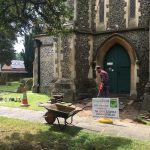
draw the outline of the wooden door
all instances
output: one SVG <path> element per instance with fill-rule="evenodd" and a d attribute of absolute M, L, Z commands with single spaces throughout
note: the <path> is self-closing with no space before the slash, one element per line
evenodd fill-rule
<path fill-rule="evenodd" d="M 104 69 L 108 72 L 109 76 L 109 80 L 110 92 L 119 93 L 129 93 L 130 91 L 130 68 L 131 64 L 129 55 L 123 47 L 119 45 L 115 45 L 109 50 L 105 57 L 104 62 Z"/>

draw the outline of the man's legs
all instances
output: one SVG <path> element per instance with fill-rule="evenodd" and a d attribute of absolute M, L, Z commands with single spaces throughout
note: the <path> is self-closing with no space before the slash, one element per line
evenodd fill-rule
<path fill-rule="evenodd" d="M 107 97 L 105 98 L 109 97 L 109 87 L 108 86 L 104 86 L 104 97 Z"/>

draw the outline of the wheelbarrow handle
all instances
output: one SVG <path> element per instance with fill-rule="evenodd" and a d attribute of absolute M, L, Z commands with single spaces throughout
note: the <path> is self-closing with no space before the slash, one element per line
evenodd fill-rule
<path fill-rule="evenodd" d="M 85 108 L 90 107 L 92 106 L 84 106 L 83 108 L 78 110 L 74 110 L 73 114 L 69 116 L 73 116 L 79 112 L 84 110 Z"/>

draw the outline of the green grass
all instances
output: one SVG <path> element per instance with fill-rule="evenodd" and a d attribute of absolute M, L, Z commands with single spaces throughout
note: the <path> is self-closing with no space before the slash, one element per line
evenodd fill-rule
<path fill-rule="evenodd" d="M 33 93 L 30 91 L 29 92 L 28 90 L 27 95 L 28 102 L 30 106 L 28 107 L 21 107 L 20 105 L 21 103 L 19 102 L 9 101 L 9 98 L 16 98 L 14 99 L 18 98 L 22 99 L 23 95 L 22 93 L 11 93 L 7 92 L 6 94 L 6 92 L 0 93 L 0 97 L 1 97 L 5 100 L 7 101 L 5 102 L 0 102 L 0 106 L 4 106 L 18 108 L 28 109 L 37 110 L 44 110 L 44 108 L 42 107 L 38 107 L 39 102 L 46 102 L 50 99 L 49 98 L 47 95 L 43 94 Z"/>
<path fill-rule="evenodd" d="M 45 149 L 50 150 L 146 150 L 150 149 L 150 143 L 125 138 L 106 136 L 93 132 L 88 132 L 84 131 L 80 128 L 72 127 L 68 127 L 64 130 L 60 130 L 57 126 L 50 126 L 45 124 L 35 123 L 14 119 L 9 119 L 4 117 L 0 117 L 0 149 L 3 150 L 41 150 L 45 148 Z"/>
<path fill-rule="evenodd" d="M 17 82 L 9 82 L 12 84 L 8 85 L 0 85 L 0 97 L 1 97 L 6 101 L 0 102 L 0 106 L 4 106 L 18 108 L 28 109 L 37 110 L 44 110 L 44 108 L 40 107 L 38 107 L 39 102 L 42 102 L 43 103 L 48 101 L 49 99 L 49 97 L 45 94 L 41 94 L 33 93 L 30 91 L 27 92 L 27 96 L 28 102 L 30 106 L 28 107 L 20 107 L 20 102 L 9 101 L 9 98 L 13 98 L 16 99 L 20 98 L 22 101 L 23 94 L 21 93 L 14 93 L 16 92 L 19 85 L 20 84 L 19 81 L 15 81 Z"/>
<path fill-rule="evenodd" d="M 147 119 L 142 118 L 142 116 L 138 116 L 135 120 L 136 122 L 148 125 L 150 126 L 150 121 L 145 120 Z"/>
<path fill-rule="evenodd" d="M 16 92 L 19 85 L 20 84 L 19 81 L 14 81 L 16 82 L 10 82 L 11 85 L 0 85 L 0 91 L 3 92 L 9 91 L 10 92 Z"/>

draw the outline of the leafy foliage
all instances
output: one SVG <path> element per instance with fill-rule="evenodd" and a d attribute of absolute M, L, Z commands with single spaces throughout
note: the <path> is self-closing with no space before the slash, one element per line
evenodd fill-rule
<path fill-rule="evenodd" d="M 15 53 L 15 59 L 18 60 L 23 60 L 22 53 L 23 52 L 18 52 L 20 53 Z"/>
<path fill-rule="evenodd" d="M 19 34 L 23 35 L 28 32 L 28 33 L 32 31 L 35 34 L 43 33 L 56 34 L 60 33 L 64 31 L 67 31 L 64 25 L 64 23 L 65 23 L 71 19 L 72 19 L 71 11 L 68 7 L 67 0 L 0 0 L 0 53 L 0 63 L 10 62 L 10 61 L 14 56 L 13 44 L 16 39 L 16 35 L 19 33 Z M 26 58 L 30 55 L 26 54 L 28 55 L 23 58 Z M 28 66 L 30 65 L 26 63 L 27 67 Z M 29 44 L 30 46 L 29 41 L 27 43 Z"/>
<path fill-rule="evenodd" d="M 1 27 L 0 30 L 0 63 L 5 63 L 10 64 L 11 61 L 14 56 L 14 53 L 15 51 L 13 47 L 14 41 L 16 39 L 14 34 L 5 30 L 4 31 Z"/>
<path fill-rule="evenodd" d="M 25 48 L 25 52 L 22 51 L 21 54 L 23 58 L 26 70 L 27 70 L 30 76 L 32 76 L 33 70 L 33 66 L 34 56 L 33 39 L 32 34 L 26 34 L 25 36 L 25 40 L 24 44 Z"/>
<path fill-rule="evenodd" d="M 35 29 L 39 32 L 44 30 L 42 29 L 47 29 L 44 31 L 51 33 L 51 34 L 55 34 L 64 30 L 64 28 L 63 24 L 70 19 L 71 19 L 71 14 L 68 7 L 67 6 L 66 0 L 39 0 L 41 1 L 33 0 L 1 0 L 0 3 L 0 27 L 6 28 L 16 32 L 25 33 L 23 32 L 28 30 L 28 31 L 34 27 L 39 29 Z"/>

